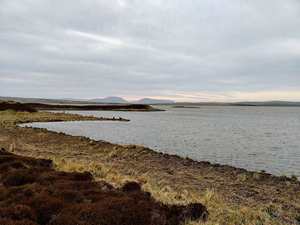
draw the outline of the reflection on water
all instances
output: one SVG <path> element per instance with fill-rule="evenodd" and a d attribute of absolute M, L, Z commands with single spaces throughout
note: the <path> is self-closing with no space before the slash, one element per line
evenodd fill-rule
<path fill-rule="evenodd" d="M 121 117 L 130 119 L 130 122 L 70 122 L 46 123 L 35 123 L 33 127 L 47 128 L 51 130 L 63 132 L 74 135 L 83 135 L 98 140 L 106 140 L 115 143 L 144 145 L 160 151 L 183 156 L 187 156 L 196 160 L 206 160 L 223 164 L 227 164 L 252 170 L 264 170 L 275 174 L 294 175 L 300 176 L 300 108 L 276 107 L 212 107 L 205 106 L 198 108 L 171 108 L 164 112 L 117 112 L 105 111 L 75 112 L 79 114 L 112 117 Z"/>

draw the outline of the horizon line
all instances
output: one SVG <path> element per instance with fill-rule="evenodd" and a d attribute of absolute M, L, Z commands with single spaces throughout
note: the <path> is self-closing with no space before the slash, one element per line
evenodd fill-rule
<path fill-rule="evenodd" d="M 133 103 L 140 100 L 147 99 L 163 101 L 173 101 L 169 103 L 165 103 L 165 104 L 186 103 L 195 103 L 193 104 L 201 103 L 205 103 L 209 104 L 211 103 L 220 104 L 241 103 L 256 103 L 277 102 L 286 102 L 299 103 L 300 101 L 300 100 L 284 100 L 280 99 L 260 100 L 251 100 L 221 101 L 210 100 L 206 101 L 177 101 L 172 99 L 164 98 L 147 97 L 143 97 L 132 100 L 128 100 L 126 97 L 114 96 L 85 98 L 70 98 L 40 97 L 31 97 L 11 96 L 0 96 L 0 101 L 2 97 L 3 98 L 11 98 L 30 99 L 51 100 L 75 101 L 77 101 L 94 102 L 91 100 L 103 99 L 113 97 L 121 98 L 129 103 Z"/>

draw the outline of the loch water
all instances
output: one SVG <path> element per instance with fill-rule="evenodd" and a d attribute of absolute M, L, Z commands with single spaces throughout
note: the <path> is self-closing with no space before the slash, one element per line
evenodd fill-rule
<path fill-rule="evenodd" d="M 42 128 L 74 135 L 86 136 L 96 140 L 104 140 L 114 143 L 143 145 L 164 153 L 175 154 L 184 157 L 189 157 L 196 160 L 230 165 L 256 171 L 263 170 L 277 175 L 300 176 L 300 107 L 252 107 L 202 106 L 198 108 L 178 108 L 166 107 L 167 111 L 153 112 L 128 112 L 106 111 L 71 111 L 70 113 L 108 117 L 120 117 L 130 119 L 130 122 L 101 121 L 34 123 L 29 125 L 35 127 Z"/>

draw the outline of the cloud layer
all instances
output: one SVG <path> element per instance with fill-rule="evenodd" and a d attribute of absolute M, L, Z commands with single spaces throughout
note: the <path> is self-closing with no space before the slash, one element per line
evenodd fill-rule
<path fill-rule="evenodd" d="M 300 100 L 300 4 L 299 0 L 250 0 L 234 0 L 229 2 L 224 0 L 206 0 L 202 1 L 192 0 L 80 0 L 76 1 L 66 0 L 0 0 L 0 95 L 11 96 L 60 98 L 91 98 L 103 96 L 118 95 L 132 99 L 140 97 L 158 97 L 192 101 L 214 101 L 267 100 L 275 99 L 288 100 Z"/>

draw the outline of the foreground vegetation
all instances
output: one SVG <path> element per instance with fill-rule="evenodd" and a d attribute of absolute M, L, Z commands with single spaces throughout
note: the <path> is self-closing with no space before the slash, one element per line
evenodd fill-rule
<path fill-rule="evenodd" d="M 298 202 L 292 207 L 297 207 L 297 209 L 290 208 L 291 205 L 286 206 L 293 196 L 290 191 L 289 197 L 275 193 L 270 194 L 266 199 L 255 197 L 250 193 L 248 185 L 253 182 L 253 188 L 259 190 L 263 188 L 262 192 L 274 192 L 269 187 L 268 177 L 265 182 L 264 174 L 256 173 L 240 173 L 232 183 L 227 184 L 219 181 L 221 178 L 217 176 L 212 172 L 206 175 L 207 177 L 197 174 L 192 175 L 191 171 L 184 173 L 184 168 L 180 168 L 178 172 L 175 172 L 176 168 L 162 167 L 155 169 L 156 163 L 152 171 L 148 168 L 135 166 L 136 164 L 132 162 L 125 168 L 120 168 L 116 165 L 119 160 L 115 158 L 124 158 L 128 159 L 131 157 L 118 148 L 116 148 L 103 154 L 97 154 L 97 160 L 85 159 L 77 160 L 73 157 L 68 158 L 57 156 L 51 157 L 54 161 L 57 167 L 65 171 L 75 171 L 82 172 L 88 170 L 99 180 L 104 180 L 118 186 L 123 185 L 125 181 L 130 180 L 137 181 L 143 184 L 143 189 L 151 193 L 157 199 L 167 204 L 187 204 L 195 202 L 201 202 L 208 208 L 209 214 L 209 221 L 204 224 L 209 225 L 276 225 L 293 224 L 297 225 L 299 222 L 299 183 L 295 191 L 295 202 Z M 129 146 L 127 150 L 138 160 L 139 157 L 143 158 L 148 150 L 142 147 Z M 204 222 L 187 222 L 187 225 L 200 225 Z M 231 186 L 233 182 L 240 190 L 233 190 Z M 292 181 L 287 181 L 287 186 L 292 185 Z M 256 180 L 261 185 L 255 184 Z M 191 164 L 186 167 L 193 167 Z M 105 161 L 111 162 L 113 163 L 105 163 Z M 189 164 L 189 162 L 184 162 L 184 164 Z M 244 182 L 246 187 L 242 187 Z M 285 187 L 281 187 L 283 192 Z M 277 194 L 276 198 L 271 198 Z M 100 157 L 105 159 L 99 160 Z M 215 181 L 216 187 L 213 186 Z M 103 156 L 107 153 L 107 157 Z M 210 181 L 206 183 L 206 179 Z M 275 181 L 274 185 L 277 186 Z"/>
<path fill-rule="evenodd" d="M 201 202 L 206 205 L 210 214 L 209 221 L 205 224 L 213 225 L 299 225 L 300 217 L 300 184 L 295 178 L 277 177 L 261 172 L 252 172 L 227 166 L 216 165 L 205 162 L 196 162 L 188 159 L 157 153 L 141 146 L 122 146 L 100 141 L 95 141 L 82 137 L 77 137 L 48 131 L 44 129 L 20 128 L 14 125 L 18 123 L 35 121 L 84 120 L 88 118 L 76 118 L 66 114 L 1 112 L 0 117 L 1 126 L 0 131 L 0 146 L 21 155 L 52 159 L 58 169 L 70 172 L 75 171 L 81 172 L 89 170 L 97 180 L 103 180 L 113 184 L 117 187 L 121 187 L 126 181 L 131 180 L 137 181 L 142 184 L 143 189 L 150 192 L 156 199 L 167 204 L 184 204 L 196 202 Z M 191 225 L 202 224 L 201 222 L 186 222 Z"/>
<path fill-rule="evenodd" d="M 0 224 L 7 225 L 100 225 L 181 225 L 188 219 L 197 219 L 206 220 L 208 213 L 205 207 L 201 204 L 191 204 L 184 206 L 163 204 L 152 198 L 150 193 L 142 191 L 140 185 L 135 182 L 128 182 L 118 189 L 105 182 L 95 182 L 91 174 L 87 172 L 81 173 L 76 172 L 68 173 L 54 170 L 50 160 L 38 159 L 18 156 L 7 152 L 3 149 L 0 150 Z"/>

